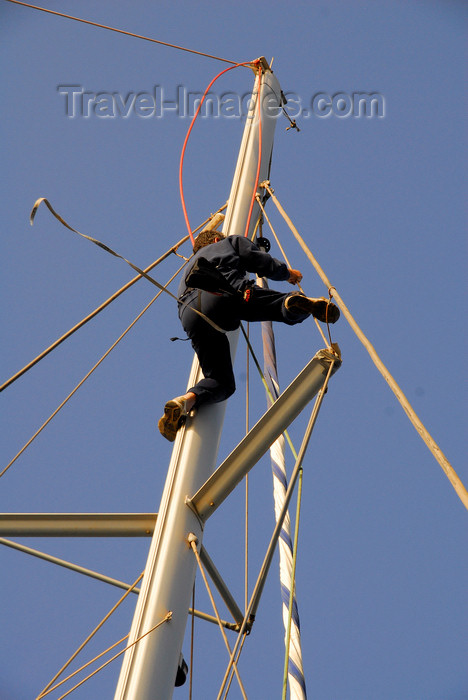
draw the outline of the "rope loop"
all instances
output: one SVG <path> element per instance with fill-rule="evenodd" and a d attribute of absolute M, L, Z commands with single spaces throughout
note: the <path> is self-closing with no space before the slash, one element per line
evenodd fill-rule
<path fill-rule="evenodd" d="M 184 142 L 182 147 L 179 165 L 179 189 L 182 208 L 185 222 L 193 246 L 194 244 L 194 240 L 188 216 L 185 200 L 183 184 L 183 167 L 186 148 L 191 133 L 196 120 L 207 95 L 213 84 L 225 73 L 242 66 L 251 66 L 260 60 L 256 59 L 253 61 L 238 63 L 233 65 L 219 72 L 210 82 L 206 88 L 196 110 L 186 134 Z"/>

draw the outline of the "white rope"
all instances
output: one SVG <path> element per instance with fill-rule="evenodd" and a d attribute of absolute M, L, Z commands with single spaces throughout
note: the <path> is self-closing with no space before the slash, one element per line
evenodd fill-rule
<path fill-rule="evenodd" d="M 294 589 L 293 562 L 293 547 L 291 537 L 290 517 L 288 511 L 284 519 L 278 544 L 280 561 L 280 580 L 282 600 L 282 612 L 285 631 L 285 643 L 289 653 L 288 666 L 288 678 L 291 700 L 306 700 L 306 690 L 302 656 L 299 614 Z M 278 522 L 286 500 L 287 478 L 285 463 L 285 441 L 282 434 L 271 446 L 270 451 L 273 480 L 274 503 L 275 509 L 275 521 Z M 265 378 L 275 401 L 279 395 L 279 389 L 276 366 L 276 358 L 273 327 L 271 322 L 262 322 L 263 345 L 265 368 Z M 292 594 L 292 616 L 290 622 L 290 602 Z M 272 401 L 267 392 L 267 402 L 270 406 Z M 266 286 L 265 280 L 259 280 L 260 286 Z"/>

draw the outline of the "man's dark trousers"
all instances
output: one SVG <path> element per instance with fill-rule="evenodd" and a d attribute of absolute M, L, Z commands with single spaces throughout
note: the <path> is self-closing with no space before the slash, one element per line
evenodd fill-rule
<path fill-rule="evenodd" d="M 192 290 L 182 297 L 179 307 L 179 317 L 197 355 L 204 377 L 193 387 L 187 390 L 197 395 L 195 408 L 207 402 L 213 403 L 223 401 L 233 394 L 236 388 L 228 339 L 225 333 L 216 330 L 193 309 L 200 311 L 222 329 L 229 332 L 238 328 L 241 320 L 256 322 L 263 321 L 275 321 L 292 325 L 303 322 L 310 314 L 294 314 L 285 308 L 285 301 L 290 295 L 254 285 L 251 289 L 250 297 L 247 302 L 242 300 L 242 296 L 222 296 L 199 290 Z"/>

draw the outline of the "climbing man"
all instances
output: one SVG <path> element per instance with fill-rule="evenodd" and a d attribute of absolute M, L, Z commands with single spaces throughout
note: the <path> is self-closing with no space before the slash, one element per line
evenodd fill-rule
<path fill-rule="evenodd" d="M 260 287 L 246 277 L 248 271 L 275 281 L 287 281 L 293 285 L 302 281 L 301 271 L 291 269 L 259 248 L 247 238 L 236 235 L 226 236 L 216 230 L 205 229 L 196 237 L 193 249 L 195 254 L 178 290 L 179 317 L 197 355 L 204 377 L 184 395 L 176 397 L 165 404 L 164 413 L 158 424 L 160 433 L 170 441 L 174 441 L 177 432 L 190 412 L 204 404 L 223 401 L 233 394 L 236 388 L 231 359 L 230 347 L 226 332 L 239 328 L 240 320 L 251 321 L 277 321 L 290 325 L 300 323 L 311 315 L 322 322 L 335 323 L 341 315 L 338 307 L 324 298 L 310 298 L 298 292 L 284 293 Z"/>

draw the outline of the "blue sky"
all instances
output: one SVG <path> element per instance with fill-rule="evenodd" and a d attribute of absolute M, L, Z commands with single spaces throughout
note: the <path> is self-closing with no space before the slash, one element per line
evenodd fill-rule
<path fill-rule="evenodd" d="M 49 2 L 46 7 L 238 61 L 267 56 L 285 92 L 294 93 L 308 109 L 315 94 L 376 92 L 385 99 L 384 117 L 309 116 L 298 120 L 301 132 L 285 131 L 287 121 L 278 121 L 271 177 L 274 190 L 337 289 L 466 486 L 468 475 L 465 453 L 466 394 L 464 388 L 466 240 L 463 72 L 466 7 L 462 2 L 326 2 L 217 5 L 207 2 Z M 152 93 L 157 85 L 171 101 L 180 87 L 200 93 L 224 64 L 3 2 L 0 6 L 2 80 L 2 382 L 134 276 L 126 265 L 64 229 L 43 208 L 30 228 L 27 215 L 37 197 L 47 197 L 72 226 L 101 240 L 144 268 L 186 233 L 178 191 L 178 163 L 189 120 L 170 111 L 160 116 L 68 116 L 58 86 L 75 85 L 90 93 Z M 466 510 L 344 319 L 332 331 L 343 352 L 343 366 L 332 380 L 305 462 L 297 585 L 307 686 L 313 700 L 461 700 L 468 697 L 466 622 L 467 550 Z M 1 512 L 157 512 L 172 448 L 155 430 L 164 401 L 184 390 L 193 354 L 187 344 L 168 340 L 181 333 L 172 299 L 160 299 L 0 481 Z M 117 589 L 2 547 L 0 690 L 1 700 L 28 700 L 36 695 L 121 595 Z M 155 294 L 150 285 L 141 281 L 3 393 L 2 469 Z M 189 143 L 183 172 L 190 222 L 197 225 L 227 200 L 243 126 L 242 119 L 199 119 Z M 239 668 L 250 699 L 280 698 L 283 658 L 281 603 L 276 561 Z M 25 544 L 131 583 L 144 568 L 149 539 L 26 539 Z M 204 543 L 238 599 L 243 602 L 243 491 L 241 487 L 208 523 Z M 273 524 L 270 465 L 267 457 L 252 471 L 250 586 L 260 565 Z M 193 697 L 215 698 L 227 657 L 216 627 L 197 621 Z M 323 344 L 312 325 L 276 328 L 279 380 L 285 387 Z M 238 392 L 229 402 L 219 460 L 226 456 L 245 431 L 245 347 L 240 341 L 236 361 Z M 303 270 L 305 291 L 318 296 L 326 291 L 271 205 L 269 212 L 295 267 Z M 128 633 L 135 603 L 129 600 L 101 632 L 82 662 Z M 121 664 L 118 660 L 73 694 L 80 699 L 112 698 Z M 253 73 L 239 68 L 220 79 L 217 91 L 244 95 L 251 89 Z M 251 423 L 264 412 L 264 390 L 251 367 Z M 156 279 L 166 281 L 179 264 L 173 257 L 157 269 Z M 196 607 L 211 612 L 201 579 L 197 582 Z M 297 446 L 308 416 L 307 412 L 290 431 Z M 253 344 L 261 353 L 260 329 L 253 330 Z M 188 698 L 188 686 L 175 691 L 174 698 Z M 234 684 L 230 697 L 241 697 Z"/>

